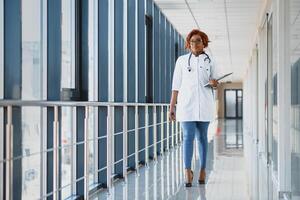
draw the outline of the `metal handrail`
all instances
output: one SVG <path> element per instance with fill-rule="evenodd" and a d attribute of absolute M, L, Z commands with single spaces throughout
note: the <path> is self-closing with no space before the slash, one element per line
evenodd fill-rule
<path fill-rule="evenodd" d="M 12 107 L 53 107 L 54 116 L 53 127 L 53 148 L 33 153 L 36 154 L 42 154 L 46 152 L 53 151 L 53 192 L 42 195 L 48 196 L 52 194 L 54 199 L 59 199 L 59 191 L 63 189 L 59 184 L 59 154 L 60 150 L 67 147 L 59 145 L 59 138 L 58 140 L 60 125 L 59 112 L 59 108 L 68 107 L 84 107 L 84 141 L 72 143 L 71 146 L 80 144 L 84 144 L 84 176 L 76 179 L 75 182 L 84 179 L 84 199 L 89 199 L 89 162 L 89 142 L 98 140 L 105 137 L 107 142 L 107 165 L 101 169 L 105 168 L 107 173 L 107 182 L 106 182 L 109 192 L 113 185 L 112 176 L 113 173 L 112 168 L 117 163 L 123 162 L 123 175 L 126 183 L 127 179 L 127 159 L 134 155 L 136 173 L 139 173 L 139 154 L 143 151 L 145 151 L 145 162 L 148 166 L 149 158 L 149 148 L 153 146 L 153 151 L 158 152 L 158 145 L 160 142 L 160 151 L 164 153 L 164 141 L 167 143 L 167 152 L 170 146 L 173 147 L 181 142 L 182 135 L 179 126 L 178 122 L 173 122 L 169 121 L 169 104 L 165 103 L 139 103 L 117 102 L 98 102 L 84 101 L 80 102 L 76 101 L 44 101 L 0 100 L 0 107 L 7 108 L 6 116 L 7 118 L 6 131 L 7 135 L 6 140 L 6 158 L 0 162 L 0 163 L 7 165 L 6 178 L 6 199 L 11 199 L 13 194 L 12 187 L 13 161 L 16 159 L 21 159 L 32 156 L 33 154 L 27 155 L 13 156 L 12 148 L 13 128 L 13 124 L 12 120 L 13 116 Z M 107 107 L 107 133 L 105 136 L 88 138 L 89 108 L 91 107 Z M 115 134 L 112 122 L 114 113 L 112 109 L 116 107 L 123 107 L 123 130 Z M 113 157 L 113 152 L 115 147 L 113 141 L 113 136 L 123 134 L 123 158 L 115 161 Z M 127 139 L 129 133 L 135 133 L 135 151 L 130 155 L 128 155 L 127 148 L 128 144 Z M 134 119 L 135 125 L 134 129 L 128 130 L 127 123 L 129 106 L 135 109 Z M 145 129 L 145 148 L 139 150 L 139 130 Z M 141 127 L 139 125 L 139 113 L 138 109 L 143 106 L 145 109 L 145 125 Z M 149 128 L 153 127 L 153 143 L 149 146 Z M 160 140 L 157 141 L 158 126 L 160 126 Z M 148 112 L 150 107 L 153 107 L 152 114 Z M 157 160 L 157 154 L 154 153 L 154 160 Z M 150 115 L 153 119 L 153 121 L 150 125 Z M 167 132 L 164 136 L 164 126 L 165 126 Z M 158 115 L 160 115 L 161 120 L 158 123 Z M 161 108 L 161 112 L 157 112 L 157 108 Z M 98 173 L 100 169 L 98 169 L 93 173 Z M 172 143 L 168 142 L 171 137 Z M 173 133 L 170 135 L 170 130 Z M 74 184 L 73 181 L 70 185 Z"/>
<path fill-rule="evenodd" d="M 36 106 L 43 107 L 66 106 L 73 107 L 83 107 L 87 106 L 96 107 L 106 106 L 121 107 L 125 106 L 132 107 L 138 106 L 142 107 L 149 106 L 169 106 L 169 104 L 167 103 L 141 103 L 121 102 L 107 102 L 87 101 L 48 101 L 28 100 L 0 100 L 0 107 L 13 106 L 33 106 L 38 107 Z"/>

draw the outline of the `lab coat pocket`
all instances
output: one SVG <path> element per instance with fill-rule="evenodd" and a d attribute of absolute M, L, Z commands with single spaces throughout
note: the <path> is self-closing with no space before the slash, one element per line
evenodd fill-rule
<path fill-rule="evenodd" d="M 206 64 L 205 69 L 208 79 L 209 81 L 211 74 L 211 66 L 209 65 L 207 65 Z"/>
<path fill-rule="evenodd" d="M 192 100 L 191 94 L 192 96 L 191 89 L 192 88 L 186 87 L 182 87 L 179 92 L 178 99 L 178 105 L 179 103 L 181 107 L 182 106 L 183 108 L 190 104 L 191 98 Z"/>

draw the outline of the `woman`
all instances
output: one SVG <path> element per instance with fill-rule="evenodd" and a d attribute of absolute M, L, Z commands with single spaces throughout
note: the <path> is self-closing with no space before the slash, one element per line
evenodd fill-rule
<path fill-rule="evenodd" d="M 170 119 L 180 121 L 183 132 L 183 154 L 186 177 L 186 187 L 192 187 L 193 172 L 191 169 L 191 162 L 193 154 L 193 142 L 196 134 L 196 136 L 198 143 L 198 149 L 200 157 L 200 171 L 198 180 L 199 184 L 205 184 L 205 171 L 206 165 L 207 147 L 208 143 L 207 138 L 207 132 L 210 121 L 214 120 L 214 99 L 213 90 L 217 85 L 215 64 L 213 60 L 205 51 L 209 41 L 208 36 L 203 32 L 197 29 L 194 29 L 187 35 L 185 47 L 190 51 L 188 54 L 181 56 L 177 59 L 173 76 L 172 95 L 170 105 Z M 176 114 L 175 118 L 175 105 L 177 101 Z M 206 83 L 210 83 L 207 86 Z"/>

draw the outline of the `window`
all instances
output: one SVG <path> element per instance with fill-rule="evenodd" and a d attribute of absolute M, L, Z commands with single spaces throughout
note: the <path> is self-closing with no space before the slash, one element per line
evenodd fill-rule
<path fill-rule="evenodd" d="M 179 56 L 179 46 L 177 41 L 175 44 L 175 63 L 178 58 Z"/>
<path fill-rule="evenodd" d="M 94 0 L 89 2 L 88 24 L 88 28 L 89 62 L 89 80 L 88 85 L 89 83 L 88 93 L 89 97 L 88 98 L 89 101 L 97 101 L 98 99 L 98 55 L 98 25 L 97 15 L 98 13 L 98 0 Z M 98 143 L 96 139 L 98 135 L 97 123 L 98 119 L 98 108 L 90 108 L 89 113 L 89 120 L 88 124 L 89 140 L 89 184 L 92 189 L 94 183 L 96 183 L 98 179 L 97 173 L 96 172 L 98 168 L 98 157 L 97 155 Z"/>
<path fill-rule="evenodd" d="M 75 100 L 77 96 L 75 74 L 76 76 L 75 55 L 75 3 L 78 1 L 70 0 L 61 0 L 61 11 L 62 15 L 61 30 L 61 76 L 62 100 Z M 62 148 L 61 153 L 61 187 L 63 187 L 61 194 L 61 198 L 64 199 L 74 194 L 74 190 L 71 184 L 72 180 L 75 176 L 75 169 L 72 168 L 72 166 L 76 166 L 74 159 L 75 150 L 74 144 L 76 140 L 75 115 L 76 117 L 74 108 L 68 107 L 62 107 L 61 112 L 61 144 Z"/>
<path fill-rule="evenodd" d="M 225 92 L 224 99 L 225 104 L 224 102 L 225 109 L 224 107 L 225 113 L 225 118 L 242 118 L 243 116 L 242 104 L 243 98 L 242 90 L 234 89 L 229 89 L 231 90 L 225 89 L 224 94 Z"/>
<path fill-rule="evenodd" d="M 22 84 L 22 100 L 41 100 L 43 92 L 42 90 L 43 86 L 43 72 L 44 72 L 41 55 L 43 50 L 42 41 L 42 22 L 41 24 L 42 17 L 41 0 L 28 0 L 28 2 L 22 4 L 22 10 L 21 14 L 22 20 Z M 22 155 L 24 156 L 22 160 L 22 199 L 39 199 L 41 192 L 41 179 L 42 175 L 41 162 L 41 154 L 30 155 L 41 151 L 42 140 L 42 129 L 41 125 L 42 123 L 41 114 L 42 112 L 41 108 L 35 107 L 22 107 Z"/>
<path fill-rule="evenodd" d="M 61 66 L 62 72 L 61 87 L 64 88 L 75 88 L 75 1 L 69 0 L 62 0 L 61 2 L 62 16 L 61 29 L 62 33 L 61 37 L 62 43 L 62 62 L 61 60 L 62 68 Z"/>

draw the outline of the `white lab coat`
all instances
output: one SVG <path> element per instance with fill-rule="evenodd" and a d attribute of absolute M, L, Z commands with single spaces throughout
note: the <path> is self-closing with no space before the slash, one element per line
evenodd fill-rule
<path fill-rule="evenodd" d="M 188 66 L 188 62 L 190 54 L 191 53 L 181 56 L 177 59 L 173 76 L 172 90 L 178 91 L 177 105 L 176 110 L 176 121 L 210 121 L 214 120 L 215 116 L 215 103 L 213 91 L 212 87 L 203 87 L 210 79 L 217 79 L 217 72 L 216 68 L 215 63 L 212 57 L 210 55 L 211 63 L 206 58 L 206 61 L 203 60 L 207 57 L 205 54 L 201 54 L 197 57 L 192 54 L 190 61 L 190 69 Z"/>

